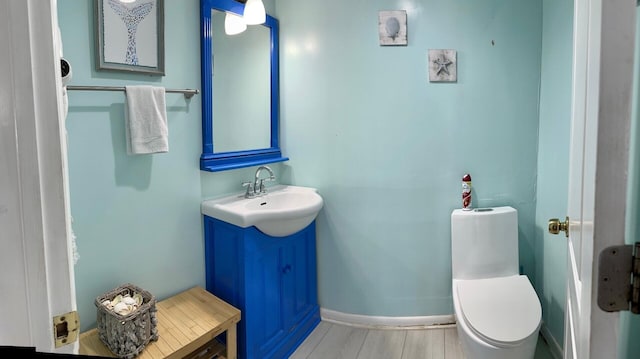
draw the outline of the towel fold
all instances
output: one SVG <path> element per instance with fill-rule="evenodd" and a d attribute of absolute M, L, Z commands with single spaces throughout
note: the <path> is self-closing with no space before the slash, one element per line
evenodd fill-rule
<path fill-rule="evenodd" d="M 163 87 L 141 86 L 126 86 L 126 98 L 125 119 L 127 150 L 128 154 L 144 154 L 168 152 L 168 131 L 165 98 L 165 90 Z"/>

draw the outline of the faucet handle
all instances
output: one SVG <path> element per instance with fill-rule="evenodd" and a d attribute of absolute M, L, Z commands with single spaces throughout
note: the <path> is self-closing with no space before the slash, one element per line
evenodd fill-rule
<path fill-rule="evenodd" d="M 242 182 L 242 186 L 247 188 L 245 195 L 245 198 L 252 198 L 254 195 L 255 189 L 254 191 L 253 184 L 253 183 L 249 181 L 244 181 L 246 182 Z"/>
<path fill-rule="evenodd" d="M 264 194 L 267 192 L 265 187 L 264 182 L 270 182 L 275 181 L 275 176 L 271 176 L 271 177 L 260 179 L 258 188 L 256 188 L 256 193 L 258 190 L 259 187 L 259 193 Z"/>
<path fill-rule="evenodd" d="M 266 189 L 264 183 L 267 179 L 260 179 L 259 186 L 259 193 L 263 194 L 266 193 Z"/>

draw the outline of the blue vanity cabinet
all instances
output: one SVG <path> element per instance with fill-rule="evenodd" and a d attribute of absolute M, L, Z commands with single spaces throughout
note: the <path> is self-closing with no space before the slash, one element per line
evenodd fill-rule
<path fill-rule="evenodd" d="M 320 321 L 319 308 L 317 301 L 317 284 L 315 230 L 315 221 L 301 231 L 286 237 L 271 237 L 264 234 L 254 227 L 242 228 L 204 215 L 206 268 L 206 284 L 207 290 L 241 310 L 241 320 L 238 327 L 238 354 L 240 359 L 287 358 L 308 335 Z"/>

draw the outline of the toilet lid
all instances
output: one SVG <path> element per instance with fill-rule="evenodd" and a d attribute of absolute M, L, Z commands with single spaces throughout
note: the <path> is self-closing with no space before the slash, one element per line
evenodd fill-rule
<path fill-rule="evenodd" d="M 477 334 L 491 341 L 504 344 L 520 342 L 538 330 L 542 314 L 540 302 L 534 290 L 527 277 L 523 275 L 485 279 L 459 281 L 457 287 L 458 295 L 462 313 L 467 323 Z"/>

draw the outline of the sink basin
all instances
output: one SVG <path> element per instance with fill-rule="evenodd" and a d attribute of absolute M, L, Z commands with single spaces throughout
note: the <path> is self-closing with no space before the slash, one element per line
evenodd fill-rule
<path fill-rule="evenodd" d="M 301 230 L 308 226 L 316 217 L 323 205 L 323 200 L 315 188 L 283 185 L 270 187 L 266 195 L 253 198 L 245 198 L 244 194 L 234 195 L 218 199 L 207 200 L 202 203 L 201 210 L 203 214 L 243 228 L 254 226 L 267 235 L 278 237 L 288 236 Z"/>

